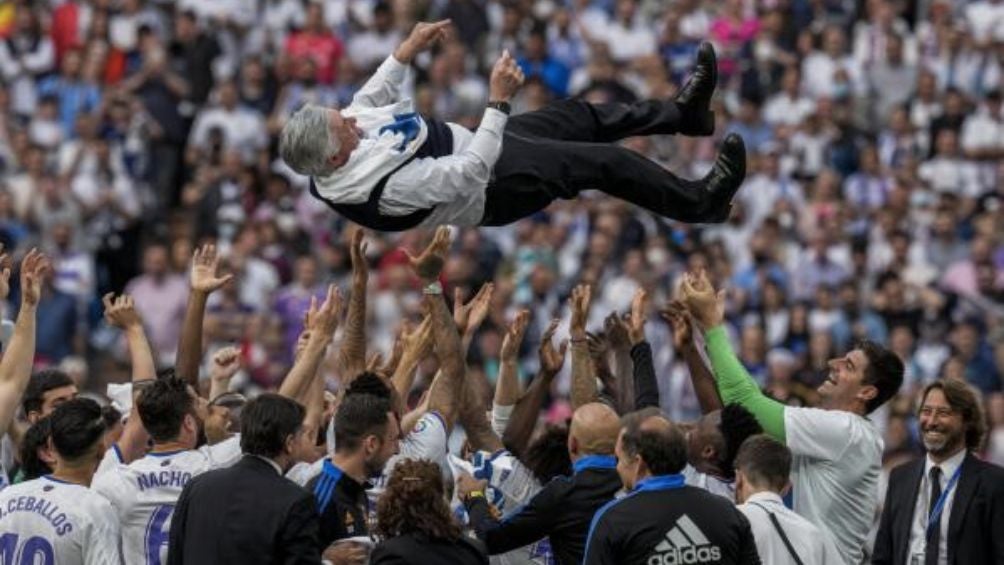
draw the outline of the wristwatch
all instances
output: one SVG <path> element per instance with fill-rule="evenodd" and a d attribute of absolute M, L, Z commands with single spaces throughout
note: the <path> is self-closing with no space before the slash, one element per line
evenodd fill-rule
<path fill-rule="evenodd" d="M 502 112 L 508 115 L 511 113 L 511 106 L 509 102 L 505 101 L 489 101 L 487 105 L 488 108 L 492 108 Z"/>

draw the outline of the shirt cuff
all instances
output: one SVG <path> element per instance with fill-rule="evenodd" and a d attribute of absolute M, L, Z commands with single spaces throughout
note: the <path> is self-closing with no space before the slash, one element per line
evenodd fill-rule
<path fill-rule="evenodd" d="M 709 353 L 710 353 L 713 348 L 723 346 L 721 345 L 731 346 L 728 335 L 728 334 L 723 323 L 709 330 L 705 334 L 705 339 Z"/>
<path fill-rule="evenodd" d="M 409 65 L 398 60 L 392 54 L 387 57 L 378 70 L 378 72 L 394 77 L 395 76 L 403 76 L 408 69 Z"/>
<path fill-rule="evenodd" d="M 479 128 L 486 128 L 501 134 L 506 124 L 509 117 L 508 115 L 501 111 L 493 108 L 486 108 L 485 112 L 481 121 Z"/>

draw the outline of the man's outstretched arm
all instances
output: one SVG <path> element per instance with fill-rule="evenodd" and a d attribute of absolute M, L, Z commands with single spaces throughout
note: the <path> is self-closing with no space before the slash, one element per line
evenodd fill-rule
<path fill-rule="evenodd" d="M 420 22 L 416 24 L 408 38 L 399 45 L 392 55 L 385 60 L 371 77 L 353 97 L 352 103 L 347 109 L 384 106 L 396 102 L 400 97 L 400 89 L 410 64 L 417 55 L 434 44 L 442 41 L 447 37 L 450 24 L 450 19 L 432 23 Z"/>
<path fill-rule="evenodd" d="M 177 354 L 176 373 L 199 391 L 199 370 L 203 353 L 203 326 L 205 310 L 209 296 L 214 292 L 232 280 L 233 275 L 218 276 L 219 259 L 214 245 L 204 245 L 194 252 L 190 276 L 190 291 L 183 322 L 182 334 Z"/>
<path fill-rule="evenodd" d="M 724 403 L 739 403 L 753 414 L 767 433 L 780 441 L 785 441 L 784 414 L 784 405 L 764 395 L 738 359 L 733 351 L 723 324 L 724 318 L 724 293 L 715 291 L 704 272 L 696 276 L 687 274 L 682 287 L 684 303 L 704 330 L 708 351 L 719 392 Z"/>
<path fill-rule="evenodd" d="M 0 362 L 0 433 L 6 433 L 10 427 L 29 381 L 31 377 L 36 341 L 36 313 L 41 294 L 42 279 L 49 270 L 49 262 L 43 255 L 33 248 L 23 259 L 20 267 L 21 304 L 15 325 L 14 332 Z M 0 277 L 5 295 L 10 271 L 9 267 L 4 267 Z"/>

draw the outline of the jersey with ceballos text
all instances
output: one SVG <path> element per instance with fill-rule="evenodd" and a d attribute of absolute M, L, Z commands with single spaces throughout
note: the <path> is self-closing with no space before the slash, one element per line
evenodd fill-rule
<path fill-rule="evenodd" d="M 84 486 L 65 482 L 49 476 L 11 486 L 0 492 L 0 564 L 58 565 L 115 565 L 121 563 L 119 550 L 120 526 L 115 510 L 106 499 Z"/>
<path fill-rule="evenodd" d="M 241 453 L 239 436 L 234 436 L 220 443 L 191 450 L 151 453 L 127 465 L 102 466 L 101 472 L 94 480 L 92 488 L 111 502 L 121 523 L 123 556 L 127 564 L 158 565 L 166 563 L 171 521 L 175 505 L 185 485 L 194 477 L 207 471 L 232 465 L 241 458 Z"/>

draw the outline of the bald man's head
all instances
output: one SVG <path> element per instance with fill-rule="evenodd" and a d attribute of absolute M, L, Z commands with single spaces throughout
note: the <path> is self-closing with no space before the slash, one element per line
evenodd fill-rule
<path fill-rule="evenodd" d="M 613 455 L 620 426 L 620 418 L 611 407 L 601 403 L 589 403 L 578 408 L 573 415 L 569 436 L 568 446 L 570 455 L 574 458 L 589 455 Z"/>

